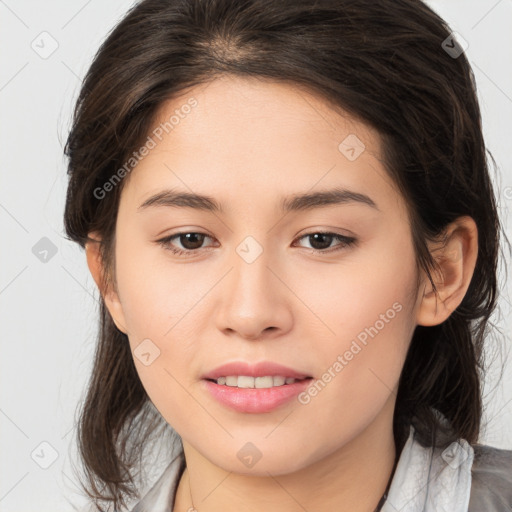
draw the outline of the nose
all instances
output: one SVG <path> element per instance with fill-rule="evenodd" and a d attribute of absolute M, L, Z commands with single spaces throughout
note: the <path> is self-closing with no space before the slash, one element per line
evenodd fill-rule
<path fill-rule="evenodd" d="M 274 338 L 282 335 L 292 328 L 293 318 L 292 314 L 293 296 L 286 284 L 277 265 L 263 252 L 256 260 L 249 263 L 236 253 L 231 261 L 231 270 L 220 285 L 218 292 L 220 296 L 220 305 L 216 310 L 216 315 L 215 319 L 217 328 L 230 337 L 238 337 L 248 340 L 260 340 Z"/>

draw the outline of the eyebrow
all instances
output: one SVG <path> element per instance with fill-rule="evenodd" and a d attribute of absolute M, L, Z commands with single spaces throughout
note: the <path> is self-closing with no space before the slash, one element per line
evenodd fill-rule
<path fill-rule="evenodd" d="M 296 194 L 283 198 L 280 203 L 280 207 L 283 212 L 301 211 L 305 211 L 323 207 L 343 204 L 358 203 L 363 204 L 380 211 L 376 203 L 367 195 L 341 188 L 334 188 L 336 189 L 300 194 Z M 172 190 L 164 190 L 146 199 L 138 208 L 139 211 L 152 207 L 164 206 L 167 207 L 186 207 L 205 211 L 223 213 L 222 205 L 210 196 Z"/>

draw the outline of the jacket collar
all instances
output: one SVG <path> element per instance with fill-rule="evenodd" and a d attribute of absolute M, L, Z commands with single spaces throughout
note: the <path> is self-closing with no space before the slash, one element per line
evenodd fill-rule
<path fill-rule="evenodd" d="M 407 510 L 407 512 L 467 512 L 471 490 L 471 471 L 474 455 L 474 450 L 464 438 L 454 442 L 444 449 L 437 447 L 425 447 L 418 441 L 415 429 L 411 424 L 408 438 L 402 450 L 388 494 L 388 497 L 381 510 L 383 512 L 394 512 Z"/>

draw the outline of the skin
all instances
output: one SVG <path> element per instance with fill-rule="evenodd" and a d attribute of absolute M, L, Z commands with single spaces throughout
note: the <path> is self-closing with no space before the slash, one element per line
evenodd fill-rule
<path fill-rule="evenodd" d="M 439 292 L 437 299 L 426 276 L 417 269 L 405 202 L 381 164 L 381 139 L 372 128 L 336 110 L 318 96 L 290 84 L 224 76 L 162 104 L 155 127 L 193 96 L 199 103 L 131 172 L 122 192 L 117 221 L 115 254 L 117 291 L 103 287 L 100 277 L 104 269 L 96 242 L 86 245 L 87 263 L 118 328 L 127 334 L 133 351 L 147 337 L 160 349 L 160 355 L 147 367 L 134 357 L 138 374 L 153 403 L 182 438 L 187 466 L 179 484 L 174 511 L 186 511 L 193 505 L 202 512 L 233 510 L 280 512 L 306 510 L 373 511 L 385 489 L 393 467 L 396 452 L 392 424 L 398 380 L 415 326 L 441 324 L 462 301 L 474 270 L 477 251 L 477 227 L 470 217 L 461 217 L 448 227 L 447 247 L 430 246 L 442 270 L 433 275 Z M 203 389 L 201 375 L 227 361 L 276 361 L 319 379 L 365 328 L 371 326 L 396 302 L 403 307 L 306 406 L 294 400 L 266 414 L 238 413 L 220 404 Z M 282 196 L 342 187 L 371 196 L 378 209 L 354 202 L 283 214 L 278 207 Z M 210 195 L 223 205 L 223 213 L 162 206 L 136 210 L 147 198 L 165 188 Z M 193 257 L 180 257 L 155 241 L 178 232 L 208 234 Z M 358 244 L 327 253 L 341 242 L 326 242 L 324 252 L 311 253 L 315 241 L 303 235 L 321 231 L 356 237 Z M 249 265 L 235 250 L 250 235 L 262 246 L 263 253 Z M 350 134 L 356 134 L 366 149 L 352 162 L 337 147 Z M 250 440 L 263 455 L 251 469 L 242 464 L 236 454 Z M 186 241 L 175 237 L 172 246 L 184 249 Z"/>

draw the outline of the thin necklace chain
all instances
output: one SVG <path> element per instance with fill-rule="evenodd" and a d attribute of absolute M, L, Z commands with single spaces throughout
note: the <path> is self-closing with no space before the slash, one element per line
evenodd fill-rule
<path fill-rule="evenodd" d="M 383 496 L 381 498 L 374 511 L 375 512 L 380 512 L 387 498 L 387 492 L 385 492 Z"/>

